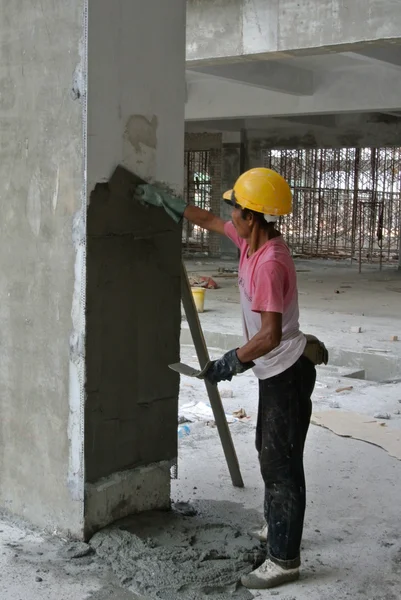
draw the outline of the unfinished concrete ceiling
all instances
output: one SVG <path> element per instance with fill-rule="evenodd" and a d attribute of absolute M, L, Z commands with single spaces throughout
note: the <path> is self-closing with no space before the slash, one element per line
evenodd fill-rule
<path fill-rule="evenodd" d="M 337 0 L 331 1 L 294 3 L 290 0 L 267 3 L 260 0 L 253 2 L 219 0 L 211 2 L 190 0 L 187 4 L 187 93 L 186 122 L 202 122 L 208 131 L 208 121 L 229 120 L 226 124 L 220 124 L 219 131 L 233 131 L 248 127 L 246 120 L 255 119 L 249 129 L 258 130 L 264 125 L 256 119 L 285 117 L 286 121 L 307 133 L 310 124 L 287 120 L 292 116 L 327 115 L 328 119 L 311 125 L 328 128 L 339 125 L 332 115 L 373 113 L 396 114 L 401 110 L 401 12 L 395 3 L 378 4 L 372 1 L 355 0 L 350 7 Z M 370 136 L 372 120 L 363 118 L 364 126 Z M 361 125 L 356 120 L 348 133 Z M 274 123 L 274 129 L 283 129 L 282 124 Z"/>
<path fill-rule="evenodd" d="M 382 42 L 380 46 L 375 47 L 368 45 L 344 52 L 328 53 L 321 49 L 315 49 L 313 55 L 305 56 L 301 53 L 290 55 L 284 52 L 278 55 L 244 59 L 240 57 L 215 62 L 187 63 L 187 93 L 186 120 L 197 120 L 292 115 L 345 113 L 350 112 L 398 112 L 401 108 L 401 64 L 401 46 Z"/>

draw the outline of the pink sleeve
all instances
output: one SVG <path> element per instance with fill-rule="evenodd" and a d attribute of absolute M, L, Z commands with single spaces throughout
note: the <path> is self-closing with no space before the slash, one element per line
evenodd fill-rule
<path fill-rule="evenodd" d="M 240 249 L 244 241 L 239 237 L 233 224 L 231 221 L 227 221 L 224 226 L 224 231 L 226 236 Z"/>
<path fill-rule="evenodd" d="M 257 268 L 255 274 L 253 295 L 252 304 L 252 311 L 259 312 L 274 312 L 283 314 L 284 308 L 284 295 L 286 275 L 284 267 L 276 262 L 270 261 L 264 263 Z"/>

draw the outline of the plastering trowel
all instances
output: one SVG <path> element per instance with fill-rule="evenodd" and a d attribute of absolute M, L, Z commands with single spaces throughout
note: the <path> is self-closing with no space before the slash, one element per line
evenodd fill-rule
<path fill-rule="evenodd" d="M 204 379 L 206 373 L 210 367 L 213 361 L 208 361 L 203 369 L 201 370 L 195 368 L 183 363 L 177 363 L 169 365 L 169 368 L 183 375 L 191 377 L 200 379 Z"/>

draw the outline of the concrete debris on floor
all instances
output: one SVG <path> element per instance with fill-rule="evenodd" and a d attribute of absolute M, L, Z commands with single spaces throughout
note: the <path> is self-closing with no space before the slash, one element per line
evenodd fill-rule
<path fill-rule="evenodd" d="M 252 599 L 252 595 L 238 584 L 240 576 L 252 570 L 254 565 L 263 562 L 265 554 L 260 544 L 247 533 L 239 528 L 239 522 L 235 526 L 225 522 L 223 505 L 218 505 L 214 518 L 210 516 L 210 505 L 204 502 L 197 502 L 195 506 L 196 514 L 187 517 L 180 512 L 172 511 L 168 513 L 158 512 L 139 515 L 98 533 L 91 539 L 91 545 L 99 556 L 107 562 L 123 584 L 133 591 L 151 599 L 174 600 L 200 600 L 206 597 L 211 600 L 229 600 L 233 598 L 240 600 Z"/>
<path fill-rule="evenodd" d="M 60 539 L 54 535 L 45 534 L 40 532 L 30 531 L 25 523 L 12 521 L 3 517 L 0 522 L 0 600 L 144 600 L 123 587 L 101 558 L 96 555 L 92 547 L 88 544 Z"/>

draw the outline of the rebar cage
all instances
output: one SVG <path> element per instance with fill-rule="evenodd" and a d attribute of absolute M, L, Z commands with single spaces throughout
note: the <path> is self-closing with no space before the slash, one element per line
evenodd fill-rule
<path fill-rule="evenodd" d="M 281 229 L 294 254 L 318 257 L 344 257 L 361 262 L 390 262 L 398 260 L 400 241 L 401 211 L 401 148 L 347 148 L 325 149 L 262 150 L 262 163 L 265 167 L 275 169 L 285 177 L 292 188 L 294 199 L 293 215 L 281 219 Z"/>
<path fill-rule="evenodd" d="M 184 192 L 187 203 L 195 205 L 206 210 L 210 210 L 212 202 L 211 152 L 208 150 L 204 151 L 185 151 L 185 181 Z M 209 233 L 184 219 L 183 230 L 183 247 L 187 250 L 207 252 L 209 249 Z"/>

